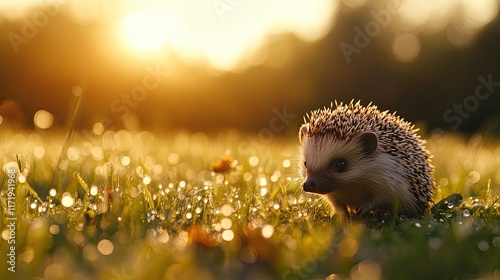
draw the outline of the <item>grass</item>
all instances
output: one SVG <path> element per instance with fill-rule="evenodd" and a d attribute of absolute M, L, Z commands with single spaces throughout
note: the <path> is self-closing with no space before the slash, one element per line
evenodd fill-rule
<path fill-rule="evenodd" d="M 500 279 L 500 149 L 498 140 L 487 141 L 479 134 L 466 141 L 460 137 L 443 134 L 430 136 L 428 147 L 434 155 L 435 176 L 438 186 L 435 201 L 441 201 L 432 213 L 420 219 L 412 219 L 401 217 L 353 222 L 347 225 L 318 196 L 302 193 L 298 177 L 296 159 L 297 143 L 295 138 L 279 139 L 266 143 L 233 131 L 210 136 L 199 133 L 190 134 L 182 132 L 170 135 L 154 135 L 148 132 L 108 131 L 101 135 L 76 133 L 69 139 L 57 134 L 40 131 L 22 132 L 2 130 L 0 141 L 2 169 L 1 208 L 4 215 L 0 221 L 2 229 L 0 279 L 314 279 Z M 219 160 L 223 154 L 234 160 L 231 171 L 221 174 L 210 171 L 210 166 Z M 15 171 L 15 209 L 9 209 L 9 169 Z M 8 271 L 10 264 L 5 261 L 11 245 L 15 245 L 15 272 Z M 15 244 L 9 244 L 10 225 L 12 216 L 16 218 L 14 236 Z M 452 194 L 462 194 L 462 199 Z"/>

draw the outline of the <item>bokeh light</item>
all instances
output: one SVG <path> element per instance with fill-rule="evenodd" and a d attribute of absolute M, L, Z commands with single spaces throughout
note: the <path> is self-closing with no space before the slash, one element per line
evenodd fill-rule
<path fill-rule="evenodd" d="M 100 253 L 107 256 L 112 254 L 114 250 L 114 246 L 112 242 L 111 241 L 107 239 L 104 239 L 98 242 L 97 248 Z"/>
<path fill-rule="evenodd" d="M 62 279 L 66 278 L 64 273 L 64 269 L 62 265 L 58 263 L 54 263 L 47 266 L 44 272 L 44 279 Z"/>
<path fill-rule="evenodd" d="M 230 229 L 232 226 L 232 220 L 228 218 L 225 218 L 221 220 L 221 227 L 224 229 Z"/>
<path fill-rule="evenodd" d="M 46 152 L 44 147 L 42 146 L 36 146 L 34 149 L 34 156 L 39 159 L 43 158 L 44 157 Z"/>
<path fill-rule="evenodd" d="M 362 280 L 375 280 L 380 279 L 380 278 L 382 274 L 382 270 L 379 264 L 373 261 L 369 260 L 363 260 L 363 261 L 356 265 L 351 269 L 351 279 Z"/>
<path fill-rule="evenodd" d="M 222 239 L 225 241 L 230 241 L 234 239 L 234 232 L 231 230 L 224 230 L 222 233 Z"/>
<path fill-rule="evenodd" d="M 92 244 L 89 244 L 83 248 L 83 252 L 82 253 L 84 258 L 89 261 L 97 261 L 99 258 L 99 251 L 98 251 L 96 246 Z"/>
<path fill-rule="evenodd" d="M 49 229 L 49 230 L 52 235 L 56 235 L 59 234 L 60 230 L 60 227 L 58 225 L 54 224 L 50 226 Z"/>
<path fill-rule="evenodd" d="M 52 114 L 49 112 L 45 110 L 40 110 L 36 112 L 34 116 L 34 122 L 35 126 L 41 129 L 46 129 L 50 128 L 53 124 L 54 119 Z"/>
<path fill-rule="evenodd" d="M 131 162 L 131 160 L 129 156 L 123 156 L 121 159 L 121 164 L 124 166 L 128 166 Z"/>
<path fill-rule="evenodd" d="M 222 215 L 227 216 L 225 217 L 229 217 L 232 214 L 234 210 L 232 206 L 228 204 L 226 204 L 221 207 L 221 211 Z"/>
<path fill-rule="evenodd" d="M 21 183 L 21 184 L 26 182 L 26 176 L 24 174 L 20 174 L 18 177 L 18 182 Z"/>
<path fill-rule="evenodd" d="M 401 34 L 395 39 L 393 47 L 395 57 L 402 62 L 409 62 L 414 60 L 418 55 L 420 51 L 420 42 L 417 36 L 413 34 Z"/>
<path fill-rule="evenodd" d="M 348 238 L 350 237 L 343 239 L 340 243 L 338 248 L 339 252 L 339 254 L 343 256 L 348 258 L 352 257 L 357 253 L 358 249 L 358 244 L 356 240 L 353 238 Z"/>
<path fill-rule="evenodd" d="M 272 236 L 274 233 L 274 227 L 271 225 L 264 225 L 266 226 L 262 227 L 262 235 L 264 238 L 268 238 L 272 237 Z"/>
<path fill-rule="evenodd" d="M 242 261 L 246 263 L 251 264 L 256 262 L 258 258 L 258 254 L 256 250 L 252 247 L 245 247 L 241 249 L 240 253 L 240 257 Z"/>
<path fill-rule="evenodd" d="M 70 193 L 68 192 L 64 192 L 62 196 L 61 203 L 64 207 L 69 207 L 73 206 L 74 202 L 74 200 Z"/>
<path fill-rule="evenodd" d="M 98 187 L 94 185 L 90 188 L 90 195 L 95 196 L 98 194 Z"/>
<path fill-rule="evenodd" d="M 249 158 L 249 164 L 252 166 L 257 166 L 259 162 L 259 158 L 257 156 L 253 156 Z"/>

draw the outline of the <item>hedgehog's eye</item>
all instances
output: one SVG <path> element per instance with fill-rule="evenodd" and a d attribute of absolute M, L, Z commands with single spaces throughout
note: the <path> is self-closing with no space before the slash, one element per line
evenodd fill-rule
<path fill-rule="evenodd" d="M 307 167 L 307 164 L 305 160 L 304 163 L 304 167 Z"/>
<path fill-rule="evenodd" d="M 337 171 L 341 172 L 345 171 L 347 167 L 347 163 L 345 159 L 339 159 L 334 162 L 334 166 Z"/>

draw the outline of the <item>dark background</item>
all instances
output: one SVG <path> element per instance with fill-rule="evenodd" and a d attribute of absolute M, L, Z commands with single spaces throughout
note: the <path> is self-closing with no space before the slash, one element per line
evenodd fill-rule
<path fill-rule="evenodd" d="M 474 95 L 479 76 L 486 78 L 491 75 L 493 81 L 500 82 L 500 22 L 498 16 L 475 35 L 473 40 L 464 47 L 453 46 L 446 38 L 445 31 L 429 34 L 420 32 L 421 48 L 419 56 L 411 62 L 404 63 L 397 60 L 392 53 L 392 39 L 403 31 L 397 27 L 385 28 L 358 54 L 353 54 L 351 64 L 347 62 L 339 46 L 342 41 L 353 45 L 354 27 L 364 27 L 371 19 L 370 11 L 381 8 L 368 5 L 354 9 L 342 5 L 327 36 L 317 42 L 305 42 L 290 34 L 276 35 L 270 38 L 266 46 L 270 58 L 286 52 L 288 59 L 278 67 L 263 64 L 232 72 L 216 71 L 205 65 L 185 62 L 166 48 L 161 62 L 153 57 L 145 59 L 133 56 L 113 47 L 112 40 L 106 33 L 110 27 L 105 22 L 97 20 L 83 24 L 75 21 L 68 14 L 59 13 L 27 43 L 19 46 L 19 54 L 15 53 L 7 36 L 10 31 L 20 33 L 23 21 L 9 21 L 0 14 L 0 98 L 3 102 L 0 109 L 4 124 L 33 128 L 33 114 L 42 108 L 54 114 L 54 127 L 63 126 L 72 120 L 77 98 L 72 93 L 73 86 L 83 86 L 84 90 L 76 120 L 77 128 L 90 129 L 95 122 L 103 122 L 108 129 L 128 128 L 167 131 L 182 128 L 194 131 L 211 131 L 230 128 L 253 131 L 268 127 L 275 109 L 297 115 L 286 129 L 295 131 L 306 112 L 328 105 L 335 100 L 341 101 L 360 100 L 365 104 L 372 102 L 383 110 L 397 111 L 404 118 L 418 123 L 422 127 L 469 132 L 485 129 L 499 132 L 500 114 L 500 86 L 485 100 L 473 105 L 477 108 L 457 120 L 458 113 L 449 113 L 448 118 L 443 114 Z M 158 65 L 170 75 L 130 111 L 136 122 L 124 124 L 121 112 L 112 109 L 111 104 L 123 94 L 129 94 L 134 87 L 141 84 L 147 67 L 154 68 Z"/>

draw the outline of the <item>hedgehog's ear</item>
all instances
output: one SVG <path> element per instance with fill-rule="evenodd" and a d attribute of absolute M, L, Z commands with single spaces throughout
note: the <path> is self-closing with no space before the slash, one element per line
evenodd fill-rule
<path fill-rule="evenodd" d="M 309 124 L 303 124 L 300 129 L 299 132 L 299 139 L 301 144 L 303 144 L 305 135 L 308 134 L 309 130 Z"/>
<path fill-rule="evenodd" d="M 364 152 L 366 156 L 372 155 L 375 151 L 377 149 L 378 143 L 378 138 L 376 134 L 372 132 L 368 131 L 364 131 L 366 132 L 361 132 L 358 136 L 358 140 L 361 144 L 363 148 L 363 152 Z"/>

